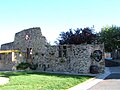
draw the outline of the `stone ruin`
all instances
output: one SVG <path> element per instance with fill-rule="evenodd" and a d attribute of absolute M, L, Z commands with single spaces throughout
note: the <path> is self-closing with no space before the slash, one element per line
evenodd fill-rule
<path fill-rule="evenodd" d="M 97 66 L 99 69 L 99 73 L 105 72 L 104 71 L 105 66 L 104 57 L 104 45 L 102 44 L 91 44 L 73 45 L 57 45 L 51 46 L 48 42 L 47 44 L 46 38 L 42 35 L 41 30 L 39 27 L 34 27 L 36 28 L 31 28 L 23 30 L 15 34 L 14 41 L 10 43 L 3 44 L 1 45 L 0 56 L 0 70 L 16 70 L 16 66 L 20 63 L 23 62 L 27 62 L 37 64 L 38 66 L 36 70 L 41 72 L 45 71 L 46 72 L 53 72 L 66 73 L 85 74 L 89 74 L 91 66 Z"/>

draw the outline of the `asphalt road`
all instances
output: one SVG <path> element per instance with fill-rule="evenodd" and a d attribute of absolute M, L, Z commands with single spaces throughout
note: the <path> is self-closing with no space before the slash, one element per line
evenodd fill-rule
<path fill-rule="evenodd" d="M 87 90 L 120 90 L 120 73 L 113 73 L 115 74 L 110 74 L 109 76 L 105 78 L 106 79 L 102 81 L 97 84 L 89 89 Z"/>

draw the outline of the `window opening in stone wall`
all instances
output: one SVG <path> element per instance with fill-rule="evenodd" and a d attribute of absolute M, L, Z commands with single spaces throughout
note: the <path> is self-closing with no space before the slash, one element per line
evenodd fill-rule
<path fill-rule="evenodd" d="M 33 58 L 32 57 L 33 51 L 32 53 L 32 48 L 27 48 L 26 57 L 26 62 L 32 63 Z"/>
<path fill-rule="evenodd" d="M 29 35 L 25 35 L 25 40 L 29 40 L 30 36 L 29 38 Z"/>
<path fill-rule="evenodd" d="M 30 60 L 32 57 L 33 51 L 31 47 L 30 50 Z"/>
<path fill-rule="evenodd" d="M 30 51 L 28 47 L 27 49 L 26 56 L 27 59 L 29 59 L 30 55 Z"/>
<path fill-rule="evenodd" d="M 30 55 L 32 55 L 32 48 L 30 48 Z"/>
<path fill-rule="evenodd" d="M 32 54 L 33 54 L 32 48 L 27 48 L 27 52 L 26 55 L 27 53 L 26 57 L 27 59 L 31 59 L 32 58 Z"/>
<path fill-rule="evenodd" d="M 59 57 L 62 57 L 62 50 L 60 45 L 59 48 Z"/>
<path fill-rule="evenodd" d="M 59 53 L 59 57 L 67 57 L 67 46 L 59 46 L 59 51 L 58 49 Z"/>
<path fill-rule="evenodd" d="M 44 63 L 43 66 L 42 66 L 44 71 L 46 71 L 46 65 Z"/>
<path fill-rule="evenodd" d="M 65 46 L 63 46 L 63 57 L 66 57 L 67 55 L 67 47 Z"/>

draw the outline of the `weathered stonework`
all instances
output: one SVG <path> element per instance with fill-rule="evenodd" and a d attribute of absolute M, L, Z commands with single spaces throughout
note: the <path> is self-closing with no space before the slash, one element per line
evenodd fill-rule
<path fill-rule="evenodd" d="M 80 74 L 78 73 L 83 73 L 85 74 L 90 73 L 90 66 L 92 65 L 96 65 L 100 68 L 99 72 L 104 72 L 105 63 L 104 62 L 104 45 L 102 44 L 97 44 L 93 45 L 89 44 L 77 45 L 66 45 L 56 46 L 52 46 L 48 44 L 45 37 L 43 35 L 42 37 L 41 29 L 39 28 L 32 28 L 21 31 L 15 34 L 15 38 L 14 41 L 10 47 L 8 44 L 3 44 L 1 47 L 2 50 L 11 49 L 18 50 L 21 52 L 16 52 L 12 53 L 12 55 L 11 60 L 8 60 L 8 59 L 4 54 L 5 58 L 1 57 L 1 59 L 6 59 L 3 61 L 9 62 L 7 61 L 12 61 L 16 64 L 13 64 L 13 67 L 10 68 L 8 63 L 7 62 L 7 67 L 8 67 L 12 70 L 13 69 L 15 69 L 15 67 L 18 63 L 23 62 L 31 62 L 35 64 L 36 64 L 37 62 L 38 66 L 37 70 L 40 71 L 58 72 L 64 72 Z M 91 54 L 96 50 L 101 50 L 102 54 L 102 59 L 98 62 L 91 58 Z M 0 60 L 0 68 L 1 70 L 5 67 L 2 66 L 3 64 Z"/>
<path fill-rule="evenodd" d="M 1 46 L 1 50 L 10 50 L 14 49 L 14 42 L 9 42 L 11 43 L 2 44 Z"/>
<path fill-rule="evenodd" d="M 14 70 L 16 68 L 14 67 L 17 63 L 16 60 L 15 62 L 13 58 L 15 57 L 13 57 L 14 53 L 4 53 L 6 54 L 1 54 L 0 66 L 0 70 Z"/>

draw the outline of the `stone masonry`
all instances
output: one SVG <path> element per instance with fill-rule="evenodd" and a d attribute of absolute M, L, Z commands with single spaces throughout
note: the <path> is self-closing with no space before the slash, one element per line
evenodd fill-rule
<path fill-rule="evenodd" d="M 32 28 L 26 29 L 15 34 L 14 42 L 1 45 L 1 50 L 19 50 L 19 52 L 12 52 L 8 54 L 1 54 L 0 69 L 1 70 L 15 70 L 16 65 L 17 65 L 22 62 L 27 62 L 36 64 L 37 62 L 38 66 L 37 71 L 56 72 L 60 72 L 64 73 L 65 72 L 70 73 L 74 73 L 78 74 L 81 73 L 86 74 L 90 73 L 90 66 L 93 65 L 97 65 L 99 68 L 99 73 L 104 72 L 105 65 L 104 60 L 104 45 L 102 44 L 91 44 L 73 45 L 61 45 L 51 46 L 51 45 L 47 43 L 46 39 L 43 35 L 42 37 L 41 29 L 38 27 L 34 27 L 36 28 Z M 96 61 L 95 59 L 91 58 L 91 54 L 96 50 L 100 50 L 102 53 L 102 57 L 100 61 Z M 4 55 L 9 55 L 13 56 L 11 58 L 6 56 Z M 12 63 L 7 63 L 7 62 L 11 62 Z M 7 68 L 4 68 L 5 67 Z"/>

